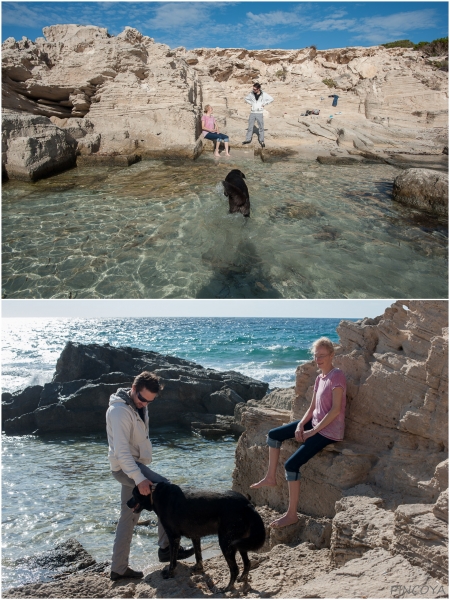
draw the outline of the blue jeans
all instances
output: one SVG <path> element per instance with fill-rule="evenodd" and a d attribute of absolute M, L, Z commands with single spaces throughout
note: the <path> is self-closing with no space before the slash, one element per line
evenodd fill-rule
<path fill-rule="evenodd" d="M 307 439 L 285 463 L 286 481 L 295 481 L 300 478 L 299 468 L 306 463 L 326 446 L 331 443 L 335 443 L 335 440 L 327 438 L 319 433 L 316 433 L 315 435 Z M 294 422 L 275 428 L 269 431 L 267 438 L 267 444 L 271 447 L 276 448 L 280 448 L 284 440 L 295 438 L 295 431 L 297 426 L 300 421 L 294 421 Z M 312 430 L 311 420 L 304 425 L 304 430 Z"/>
<path fill-rule="evenodd" d="M 220 142 L 229 142 L 229 137 L 226 135 L 221 133 L 217 134 L 217 133 L 208 132 L 205 136 L 206 139 L 213 140 L 218 140 L 220 144 Z"/>

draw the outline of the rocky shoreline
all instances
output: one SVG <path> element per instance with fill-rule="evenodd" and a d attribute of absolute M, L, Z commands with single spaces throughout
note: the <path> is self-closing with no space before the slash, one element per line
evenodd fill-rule
<path fill-rule="evenodd" d="M 135 369 L 144 365 L 157 369 L 169 386 L 189 383 L 191 390 L 201 390 L 203 402 L 221 401 L 214 405 L 217 414 L 230 417 L 244 429 L 238 442 L 232 488 L 247 495 L 258 509 L 266 526 L 267 540 L 260 553 L 251 555 L 253 565 L 249 589 L 240 584 L 227 597 L 395 598 L 416 596 L 433 598 L 448 597 L 448 309 L 446 301 L 407 301 L 396 302 L 376 319 L 340 323 L 335 364 L 345 371 L 348 383 L 345 442 L 329 445 L 303 468 L 298 523 L 279 530 L 269 528 L 269 523 L 287 507 L 287 489 L 280 464 L 277 488 L 250 490 L 248 485 L 259 478 L 265 468 L 268 453 L 264 438 L 269 428 L 300 417 L 310 400 L 317 369 L 312 361 L 297 367 L 296 387 L 267 393 L 264 385 L 235 374 L 207 370 L 187 361 L 131 349 L 113 349 L 107 346 L 68 344 L 58 362 L 54 379 L 47 390 L 58 394 L 58 404 L 64 404 L 67 398 L 81 398 L 89 387 L 110 385 L 96 380 L 114 376 L 114 359 Z M 108 579 L 109 564 L 97 564 L 76 541 L 70 540 L 51 555 L 31 558 L 59 569 L 55 581 L 30 584 L 6 590 L 3 597 L 54 598 L 90 598 L 225 597 L 221 590 L 229 571 L 221 553 L 206 559 L 204 574 L 191 574 L 189 562 L 180 563 L 175 579 L 163 580 L 160 566 L 149 566 L 142 581 L 125 580 L 114 583 Z M 27 396 L 23 394 L 5 398 L 10 423 L 19 418 L 10 411 L 22 410 Z M 80 376 L 90 374 L 93 382 L 68 395 L 71 385 L 80 386 Z M 295 449 L 293 442 L 284 444 L 280 463 Z M 205 384 L 212 381 L 223 386 L 219 393 L 206 391 Z M 233 417 L 226 412 L 238 392 L 243 401 L 235 404 Z M 110 371 L 104 374 L 106 362 Z"/>
<path fill-rule="evenodd" d="M 253 149 L 262 159 L 285 153 L 292 160 L 322 156 L 367 161 L 366 152 L 401 165 L 427 167 L 427 157 L 434 161 L 432 167 L 447 171 L 448 137 L 448 73 L 437 68 L 435 58 L 410 48 L 356 47 L 318 51 L 314 47 L 295 50 L 198 49 L 170 48 L 128 27 L 117 36 L 111 36 L 106 29 L 94 26 L 54 25 L 43 29 L 44 36 L 35 41 L 7 39 L 2 46 L 4 145 L 2 165 L 5 177 L 33 180 L 76 164 L 130 164 L 141 158 L 176 157 L 194 159 L 204 151 L 205 144 L 200 135 L 200 120 L 204 105 L 212 102 L 220 125 L 230 136 L 232 146 L 238 147 L 247 125 L 248 107 L 243 100 L 253 80 L 259 79 L 276 100 L 265 112 L 267 148 L 263 153 L 254 141 Z M 330 92 L 339 95 L 338 107 L 331 107 Z M 312 109 L 321 110 L 319 115 L 305 114 Z"/>

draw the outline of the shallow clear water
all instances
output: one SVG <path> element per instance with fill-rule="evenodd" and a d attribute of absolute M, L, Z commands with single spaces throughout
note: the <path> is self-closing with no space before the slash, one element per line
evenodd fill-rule
<path fill-rule="evenodd" d="M 116 524 L 120 510 L 120 486 L 109 472 L 106 436 L 72 436 L 48 439 L 31 436 L 2 436 L 2 579 L 3 589 L 48 577 L 49 573 L 42 568 L 34 570 L 21 566 L 21 558 L 53 549 L 55 545 L 72 537 L 76 538 L 97 561 L 110 560 Z M 212 442 L 180 431 L 167 430 L 150 433 L 154 448 L 152 468 L 182 486 L 191 486 L 201 489 L 227 490 L 231 488 L 236 441 L 232 438 Z M 157 563 L 157 535 L 155 526 L 137 526 L 133 537 L 130 560 L 133 567 L 142 569 Z M 217 538 L 206 538 L 202 544 L 205 548 L 210 545 L 217 550 Z M 142 519 L 155 519 L 155 514 L 143 511 Z"/>
<path fill-rule="evenodd" d="M 447 296 L 447 233 L 445 220 L 430 217 L 390 201 L 393 180 L 400 171 L 388 165 L 332 166 L 284 161 L 264 163 L 258 160 L 221 159 L 217 164 L 203 157 L 194 162 L 146 161 L 127 168 L 78 168 L 33 184 L 11 181 L 3 186 L 3 295 L 7 298 L 391 298 L 400 297 L 442 298 Z M 219 183 L 231 168 L 240 168 L 246 175 L 252 206 L 250 219 L 227 213 L 228 206 Z"/>
<path fill-rule="evenodd" d="M 249 376 L 269 383 L 270 388 L 294 386 L 296 366 L 311 358 L 309 351 L 312 342 L 322 336 L 338 341 L 336 328 L 341 319 L 202 318 L 47 319 L 2 319 L 2 390 L 12 392 L 30 385 L 43 384 L 51 380 L 57 360 L 67 341 L 86 343 L 110 344 L 114 346 L 130 346 L 185 358 L 202 365 L 223 371 L 235 370 Z"/>

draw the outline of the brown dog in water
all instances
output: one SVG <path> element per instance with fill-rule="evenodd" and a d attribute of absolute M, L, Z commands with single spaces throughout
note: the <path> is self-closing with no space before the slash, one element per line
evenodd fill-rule
<path fill-rule="evenodd" d="M 228 174 L 222 183 L 224 188 L 224 195 L 229 199 L 229 212 L 232 213 L 240 212 L 245 217 L 250 217 L 250 200 L 247 186 L 244 180 L 245 176 L 239 169 L 233 169 Z"/>

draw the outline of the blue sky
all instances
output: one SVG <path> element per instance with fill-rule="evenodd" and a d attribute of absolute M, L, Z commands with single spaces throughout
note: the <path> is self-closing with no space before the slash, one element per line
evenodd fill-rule
<path fill-rule="evenodd" d="M 369 46 L 400 39 L 409 39 L 415 42 L 428 41 L 448 35 L 448 2 L 234 2 L 229 0 L 224 2 L 101 2 L 67 2 L 2 2 L 2 41 L 9 37 L 20 39 L 25 36 L 33 40 L 42 35 L 42 27 L 54 24 L 72 23 L 104 27 L 115 36 L 127 26 L 134 27 L 144 34 L 172 47 L 183 46 L 189 49 L 199 47 L 244 47 L 248 49 L 275 48 L 290 49 L 306 47 L 315 44 L 320 49 L 354 46 Z"/>

